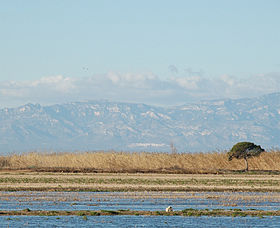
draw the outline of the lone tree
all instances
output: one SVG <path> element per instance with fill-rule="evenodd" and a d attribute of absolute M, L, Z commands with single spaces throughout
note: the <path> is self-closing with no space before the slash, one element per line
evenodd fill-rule
<path fill-rule="evenodd" d="M 240 142 L 236 144 L 232 147 L 232 148 L 228 153 L 228 160 L 230 161 L 234 158 L 238 159 L 242 159 L 242 157 L 245 161 L 245 165 L 246 165 L 245 171 L 248 171 L 248 163 L 247 159 L 254 156 L 258 156 L 265 150 L 260 147 L 260 146 L 250 142 Z"/>

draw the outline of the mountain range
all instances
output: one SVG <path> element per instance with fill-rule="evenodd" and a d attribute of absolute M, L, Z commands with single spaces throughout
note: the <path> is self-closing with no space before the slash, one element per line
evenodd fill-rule
<path fill-rule="evenodd" d="M 172 145 L 180 152 L 204 152 L 230 149 L 233 144 L 242 141 L 251 141 L 267 149 L 280 147 L 280 92 L 253 98 L 211 100 L 171 107 L 163 107 L 140 104 L 105 101 L 97 101 L 77 102 L 44 106 L 37 104 L 28 104 L 14 108 L 0 108 L 0 154 L 18 153 L 28 151 L 88 151 L 103 150 L 130 151 L 161 151 L 170 152 Z"/>

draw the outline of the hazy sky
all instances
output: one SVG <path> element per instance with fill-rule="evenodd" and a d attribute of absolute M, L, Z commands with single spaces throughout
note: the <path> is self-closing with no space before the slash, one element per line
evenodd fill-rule
<path fill-rule="evenodd" d="M 16 0 L 0 1 L 0 107 L 17 105 L 29 102 L 36 102 L 45 104 L 81 100 L 103 98 L 124 101 L 141 102 L 157 104 L 171 104 L 186 103 L 193 100 L 210 98 L 254 96 L 259 94 L 280 91 L 280 0 L 274 0 L 165 0 Z"/>

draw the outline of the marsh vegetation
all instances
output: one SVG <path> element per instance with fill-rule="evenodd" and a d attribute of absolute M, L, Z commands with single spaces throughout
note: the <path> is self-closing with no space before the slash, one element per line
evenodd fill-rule
<path fill-rule="evenodd" d="M 239 171 L 244 170 L 244 162 L 236 159 L 228 162 L 228 157 L 226 152 L 196 153 L 162 153 L 136 152 L 134 153 L 130 152 L 101 151 L 97 152 L 58 153 L 39 153 L 35 152 L 18 155 L 0 156 L 0 165 L 1 169 L 14 169 L 12 170 L 27 169 L 37 171 L 82 172 L 96 172 L 135 173 L 139 172 L 146 173 L 178 173 L 191 174 L 222 173 Z M 251 157 L 249 167 L 251 171 L 275 172 L 280 172 L 280 150 L 269 150 L 271 151 L 261 153 L 259 157 Z"/>
<path fill-rule="evenodd" d="M 103 152 L 59 153 L 30 153 L 0 157 L 0 196 L 2 208 L 0 219 L 5 218 L 22 220 L 27 216 L 37 221 L 44 217 L 54 217 L 60 219 L 73 220 L 86 224 L 91 221 L 93 216 L 105 218 L 120 217 L 117 222 L 121 221 L 129 216 L 133 219 L 143 216 L 151 218 L 161 217 L 174 222 L 179 217 L 185 217 L 194 218 L 199 216 L 210 220 L 217 216 L 223 219 L 227 217 L 248 218 L 261 218 L 269 216 L 277 219 L 280 214 L 278 207 L 280 200 L 280 151 L 272 150 L 260 154 L 260 156 L 250 158 L 250 171 L 243 173 L 244 165 L 242 160 L 235 159 L 229 162 L 227 152 L 197 153 L 155 153 Z M 176 210 L 166 213 L 165 208 L 170 205 Z M 14 220 L 7 220 L 7 224 L 13 224 Z M 180 220 L 178 224 L 185 224 L 185 220 Z"/>

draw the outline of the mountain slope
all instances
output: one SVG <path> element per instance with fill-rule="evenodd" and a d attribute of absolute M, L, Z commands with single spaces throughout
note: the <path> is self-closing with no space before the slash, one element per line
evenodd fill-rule
<path fill-rule="evenodd" d="M 45 106 L 29 104 L 16 108 L 6 108 L 0 110 L 0 152 L 4 154 L 12 152 L 18 152 L 36 150 L 72 151 L 79 150 L 107 150 L 111 149 L 135 151 L 139 150 L 152 151 L 169 151 L 172 141 L 179 151 L 207 151 L 228 149 L 235 143 L 239 141 L 252 141 L 267 148 L 279 147 L 280 143 L 280 92 L 255 98 L 232 100 L 232 99 L 208 101 L 203 101 L 199 103 L 166 108 L 147 105 L 102 101 L 77 102 L 59 105 Z"/>

